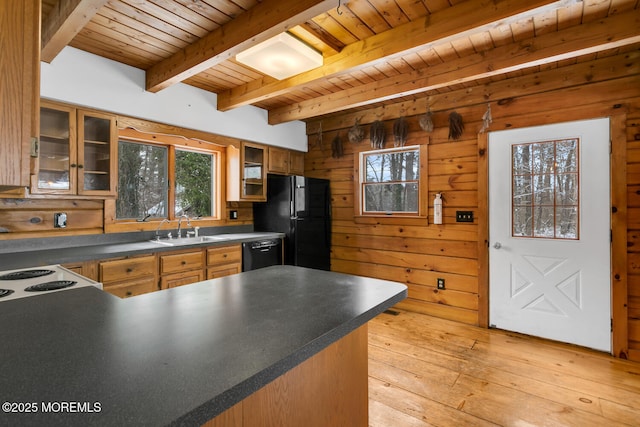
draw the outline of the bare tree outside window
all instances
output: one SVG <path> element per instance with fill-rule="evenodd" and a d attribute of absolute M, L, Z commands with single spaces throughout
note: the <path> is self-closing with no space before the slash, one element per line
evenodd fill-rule
<path fill-rule="evenodd" d="M 525 237 L 567 239 L 579 239 L 579 139 L 569 139 L 512 145 L 512 218 L 513 224 L 512 233 L 514 237 Z"/>
<path fill-rule="evenodd" d="M 168 214 L 167 202 L 168 198 L 167 173 L 167 148 L 148 144 L 119 141 L 118 166 L 118 198 L 116 202 L 116 219 L 125 219 L 143 218 L 149 215 L 154 218 L 165 218 Z"/>
<path fill-rule="evenodd" d="M 363 153 L 363 177 L 362 181 L 363 199 L 363 213 L 383 213 L 387 214 L 396 213 L 418 213 L 419 199 L 419 147 L 407 147 L 402 149 L 381 150 Z"/>

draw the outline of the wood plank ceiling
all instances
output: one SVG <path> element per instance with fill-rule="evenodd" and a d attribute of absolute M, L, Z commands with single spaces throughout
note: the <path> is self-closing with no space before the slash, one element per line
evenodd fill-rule
<path fill-rule="evenodd" d="M 67 45 L 147 71 L 147 90 L 158 91 L 180 81 L 218 94 L 218 109 L 224 111 L 250 104 L 266 109 L 272 124 L 295 120 L 313 121 L 323 117 L 410 100 L 423 99 L 464 88 L 481 90 L 487 83 L 640 49 L 640 0 L 236 0 L 42 0 L 43 60 L 49 62 Z M 325 58 L 323 67 L 280 81 L 273 79 L 235 61 L 235 54 L 286 29 L 321 52 Z"/>

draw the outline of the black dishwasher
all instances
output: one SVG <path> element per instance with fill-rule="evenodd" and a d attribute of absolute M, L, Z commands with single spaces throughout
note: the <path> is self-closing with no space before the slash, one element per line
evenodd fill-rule
<path fill-rule="evenodd" d="M 270 266 L 282 264 L 282 239 L 265 239 L 265 240 L 246 242 L 242 244 L 242 271 L 248 271 Z"/>

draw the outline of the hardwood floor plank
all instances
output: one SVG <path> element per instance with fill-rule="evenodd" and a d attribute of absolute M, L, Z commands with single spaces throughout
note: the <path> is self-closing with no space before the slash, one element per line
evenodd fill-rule
<path fill-rule="evenodd" d="M 601 352 L 504 331 L 486 329 L 398 309 L 399 315 L 382 314 L 369 323 L 369 375 L 370 425 L 375 426 L 456 425 L 557 426 L 640 425 L 640 364 L 615 358 Z"/>
<path fill-rule="evenodd" d="M 369 384 L 370 399 L 379 404 L 383 404 L 387 408 L 393 411 L 396 418 L 398 412 L 414 418 L 418 420 L 420 425 L 429 425 L 446 426 L 463 425 L 466 427 L 480 427 L 495 426 L 496 424 L 483 420 L 472 415 L 466 414 L 448 406 L 423 397 L 388 383 L 383 382 L 370 377 Z M 399 417 L 392 423 L 385 424 L 385 427 L 392 426 L 405 426 Z M 374 407 L 372 412 L 376 412 L 379 408 Z"/>

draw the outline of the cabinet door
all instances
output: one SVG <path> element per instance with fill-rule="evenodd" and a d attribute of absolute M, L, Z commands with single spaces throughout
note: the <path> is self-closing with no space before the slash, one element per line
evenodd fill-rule
<path fill-rule="evenodd" d="M 266 173 L 265 164 L 266 156 L 265 147 L 247 143 L 243 143 L 242 148 L 242 180 L 241 187 L 243 200 L 250 200 L 261 201 L 266 200 Z"/>
<path fill-rule="evenodd" d="M 241 263 L 235 263 L 237 264 L 220 265 L 213 267 L 207 268 L 207 279 L 212 279 L 227 276 L 234 274 L 237 274 L 241 272 Z"/>
<path fill-rule="evenodd" d="M 37 182 L 32 187 L 32 193 L 75 194 L 76 190 L 77 167 L 76 134 L 76 113 L 74 108 L 70 107 L 54 105 L 43 101 L 40 110 L 40 140 L 39 155 L 37 163 Z"/>
<path fill-rule="evenodd" d="M 199 282 L 204 280 L 204 274 L 203 270 L 193 270 L 184 272 L 167 275 L 161 277 L 161 289 L 167 289 Z"/>
<path fill-rule="evenodd" d="M 0 187 L 29 187 L 30 160 L 29 156 L 31 138 L 37 135 L 37 114 L 39 95 L 40 38 L 39 40 L 40 0 L 1 0 L 0 5 L 0 77 L 0 92 L 2 99 L 2 108 L 0 108 L 0 139 L 2 147 L 0 158 Z"/>
<path fill-rule="evenodd" d="M 260 145 L 243 142 L 239 148 L 231 145 L 227 147 L 227 201 L 266 201 L 266 147 Z"/>
<path fill-rule="evenodd" d="M 300 176 L 304 175 L 304 153 L 297 151 L 289 151 L 289 168 L 288 173 L 292 175 L 300 175 Z"/>
<path fill-rule="evenodd" d="M 282 174 L 287 174 L 289 171 L 289 154 L 288 150 L 274 147 L 268 147 L 268 169 L 269 173 Z"/>
<path fill-rule="evenodd" d="M 116 141 L 117 135 L 115 116 L 93 112 L 87 112 L 80 110 L 78 114 L 78 195 L 116 195 L 117 147 Z"/>

